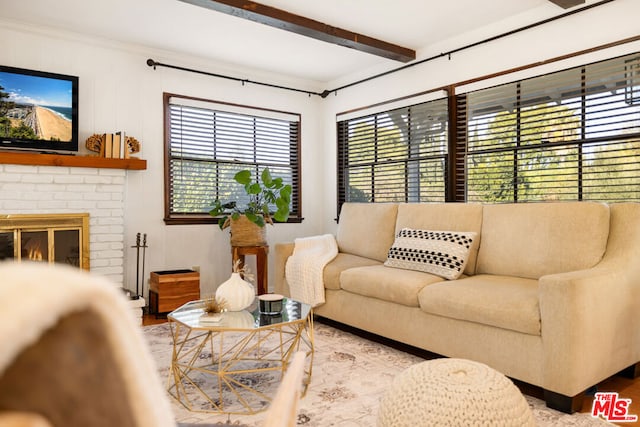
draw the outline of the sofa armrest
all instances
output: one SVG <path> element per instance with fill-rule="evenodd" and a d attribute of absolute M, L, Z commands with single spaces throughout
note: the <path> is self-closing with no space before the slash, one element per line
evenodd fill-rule
<path fill-rule="evenodd" d="M 640 358 L 640 339 L 636 320 L 638 307 L 636 278 L 630 276 L 629 271 L 612 263 L 602 263 L 590 269 L 544 276 L 539 279 L 539 298 L 544 361 L 544 378 L 545 388 L 570 396 L 574 396 L 611 375 L 637 362 Z"/>
<path fill-rule="evenodd" d="M 275 245 L 275 281 L 274 292 L 289 297 L 290 293 L 289 285 L 286 281 L 285 274 L 285 270 L 287 259 L 293 254 L 294 246 L 294 242 L 288 243 L 279 243 Z"/>

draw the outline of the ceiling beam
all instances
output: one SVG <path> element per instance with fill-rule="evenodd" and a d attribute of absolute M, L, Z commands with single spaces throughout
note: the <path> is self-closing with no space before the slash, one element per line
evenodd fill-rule
<path fill-rule="evenodd" d="M 279 9 L 246 0 L 179 0 L 181 1 L 238 17 L 246 19 L 320 40 L 405 63 L 416 59 L 416 54 L 414 50 L 329 25 Z"/>
<path fill-rule="evenodd" d="M 586 0 L 548 0 L 551 2 L 563 8 L 563 9 L 567 9 L 576 6 L 580 4 L 584 4 Z"/>

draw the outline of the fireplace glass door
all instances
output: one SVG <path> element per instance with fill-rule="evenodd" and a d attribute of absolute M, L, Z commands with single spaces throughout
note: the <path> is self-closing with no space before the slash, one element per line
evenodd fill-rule
<path fill-rule="evenodd" d="M 89 270 L 88 214 L 55 214 L 50 216 L 38 215 L 14 215 L 0 216 L 0 260 L 32 261 L 65 264 Z"/>

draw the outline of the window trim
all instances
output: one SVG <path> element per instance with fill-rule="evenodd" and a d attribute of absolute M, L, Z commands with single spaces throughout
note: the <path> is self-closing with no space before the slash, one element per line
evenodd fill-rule
<path fill-rule="evenodd" d="M 297 182 L 297 191 L 293 192 L 292 197 L 296 197 L 296 203 L 292 203 L 292 208 L 297 205 L 297 211 L 292 210 L 287 223 L 300 223 L 305 219 L 302 215 L 302 188 L 301 155 L 301 140 L 302 118 L 301 113 L 296 113 L 260 107 L 239 104 L 165 92 L 163 92 L 163 112 L 164 142 L 163 146 L 164 152 L 164 186 L 163 190 L 164 200 L 164 215 L 163 220 L 166 225 L 218 224 L 218 218 L 205 213 L 171 213 L 170 187 L 171 183 L 170 165 L 171 159 L 170 155 L 171 115 L 169 106 L 171 98 L 178 98 L 193 101 L 227 106 L 233 109 L 248 109 L 298 117 L 296 156 L 296 176 L 292 177 L 293 182 Z"/>

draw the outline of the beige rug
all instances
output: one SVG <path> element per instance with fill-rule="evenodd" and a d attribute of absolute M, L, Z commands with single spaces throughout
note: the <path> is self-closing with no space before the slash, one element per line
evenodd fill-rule
<path fill-rule="evenodd" d="M 315 321 L 315 355 L 312 380 L 305 397 L 300 401 L 298 425 L 308 427 L 334 426 L 357 427 L 375 427 L 378 402 L 395 376 L 409 366 L 424 360 L 423 359 Z M 248 416 L 233 415 L 229 416 L 189 411 L 181 404 L 172 399 L 176 420 L 182 424 L 260 426 L 264 417 L 264 412 Z M 538 426 L 605 426 L 610 424 L 586 414 L 569 415 L 546 408 L 543 401 L 529 396 L 525 396 L 533 411 Z M 168 324 L 145 326 L 144 332 L 158 366 L 160 376 L 166 382 L 171 355 L 172 345 Z M 260 378 L 245 378 L 261 387 L 265 394 L 275 393 L 278 382 L 264 376 Z"/>

